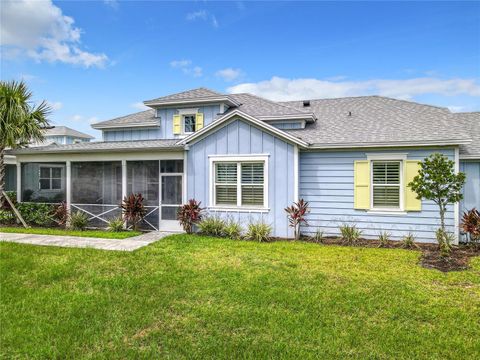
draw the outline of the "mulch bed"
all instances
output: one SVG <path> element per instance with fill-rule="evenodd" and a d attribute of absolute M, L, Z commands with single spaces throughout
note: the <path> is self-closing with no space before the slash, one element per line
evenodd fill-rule
<path fill-rule="evenodd" d="M 471 246 L 465 245 L 454 246 L 449 257 L 443 257 L 440 252 L 437 244 L 431 243 L 415 243 L 415 247 L 407 248 L 403 247 L 401 241 L 387 241 L 389 242 L 381 247 L 379 240 L 374 240 L 360 239 L 353 245 L 345 243 L 340 237 L 324 237 L 321 243 L 323 245 L 350 246 L 370 248 L 387 248 L 391 249 L 398 248 L 422 252 L 419 263 L 419 265 L 429 269 L 436 269 L 444 272 L 465 270 L 469 268 L 469 261 L 471 257 L 480 256 L 480 248 L 475 248 Z M 302 237 L 300 241 L 316 243 L 311 237 Z M 293 241 L 292 239 L 276 238 L 272 238 L 271 241 Z"/>

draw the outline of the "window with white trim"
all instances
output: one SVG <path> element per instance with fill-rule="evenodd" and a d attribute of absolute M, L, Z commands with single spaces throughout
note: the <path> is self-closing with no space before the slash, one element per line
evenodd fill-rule
<path fill-rule="evenodd" d="M 196 115 L 194 114 L 190 115 L 184 115 L 183 118 L 184 129 L 184 133 L 192 133 L 196 131 Z"/>
<path fill-rule="evenodd" d="M 372 177 L 371 175 L 372 183 L 372 208 L 377 209 L 401 209 L 401 167 L 402 161 L 381 161 L 371 161 L 372 169 Z"/>
<path fill-rule="evenodd" d="M 39 179 L 39 190 L 62 190 L 62 167 L 39 167 L 40 174 Z"/>
<path fill-rule="evenodd" d="M 265 207 L 265 161 L 226 161 L 224 162 L 214 162 L 214 176 L 213 189 L 214 195 L 213 197 L 215 206 L 257 207 Z"/>

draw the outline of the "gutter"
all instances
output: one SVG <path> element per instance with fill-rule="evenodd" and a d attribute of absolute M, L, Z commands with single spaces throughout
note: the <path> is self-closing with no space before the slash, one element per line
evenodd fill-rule
<path fill-rule="evenodd" d="M 357 143 L 330 144 L 312 144 L 306 148 L 310 149 L 346 149 L 357 148 L 380 147 L 395 147 L 436 146 L 453 146 L 463 144 L 469 144 L 472 140 L 458 139 L 453 139 L 451 140 L 441 140 L 423 141 L 425 142 L 417 141 L 408 141 L 386 142 L 379 142 Z"/>

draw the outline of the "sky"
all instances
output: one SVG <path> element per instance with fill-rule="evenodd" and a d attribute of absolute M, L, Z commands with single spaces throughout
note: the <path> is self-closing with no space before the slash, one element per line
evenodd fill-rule
<path fill-rule="evenodd" d="M 232 1 L 228 2 L 88 1 L 0 0 L 0 79 L 5 80 L 25 80 L 33 92 L 35 101 L 47 100 L 53 110 L 50 119 L 55 124 L 68 126 L 100 138 L 100 133 L 89 126 L 93 123 L 144 110 L 142 101 L 198 87 L 205 87 L 221 92 L 248 92 L 274 100 L 380 95 L 420 102 L 449 108 L 453 111 L 480 111 L 480 2 L 270 2 Z"/>

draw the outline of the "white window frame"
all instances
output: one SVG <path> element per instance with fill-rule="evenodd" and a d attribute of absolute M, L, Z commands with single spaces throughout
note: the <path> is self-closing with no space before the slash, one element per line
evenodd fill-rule
<path fill-rule="evenodd" d="M 405 213 L 404 204 L 404 166 L 407 159 L 407 154 L 391 153 L 393 154 L 388 153 L 384 154 L 367 154 L 367 160 L 369 161 L 370 169 L 370 210 L 368 211 L 379 213 L 385 212 L 388 213 Z M 380 208 L 375 208 L 373 204 L 373 190 L 374 186 L 373 181 L 373 162 L 377 161 L 382 162 L 399 162 L 400 166 L 399 167 L 400 184 L 399 185 L 400 189 L 399 194 L 399 207 L 389 208 L 382 207 Z"/>
<path fill-rule="evenodd" d="M 45 164 L 47 165 L 40 165 L 38 175 L 39 173 L 38 183 L 38 187 L 39 191 L 49 191 L 47 192 L 55 191 L 59 191 L 59 192 L 64 190 L 64 182 L 62 177 L 62 173 L 60 174 L 60 178 L 53 178 L 52 175 L 52 169 L 55 168 L 60 168 L 61 170 L 65 167 L 62 165 L 49 165 Z M 45 178 L 41 177 L 41 172 L 43 168 L 48 168 L 50 172 L 50 176 L 49 178 Z M 54 179 L 60 179 L 60 188 L 56 189 L 52 189 L 52 180 Z M 50 186 L 48 189 L 42 189 L 40 183 L 41 180 L 49 180 Z"/>
<path fill-rule="evenodd" d="M 178 109 L 178 113 L 181 117 L 182 125 L 182 134 L 184 135 L 188 135 L 193 134 L 196 130 L 197 132 L 196 125 L 196 116 L 198 112 L 198 108 L 189 108 L 187 109 Z M 188 116 L 192 116 L 195 118 L 195 122 L 194 127 L 195 125 L 195 131 L 193 132 L 186 132 L 185 129 L 185 117 Z"/>
<path fill-rule="evenodd" d="M 269 177 L 268 172 L 269 167 L 268 165 L 269 155 L 261 154 L 251 154 L 247 155 L 209 155 L 209 209 L 216 210 L 243 212 L 241 211 L 252 212 L 265 212 L 269 211 L 268 204 L 268 191 L 269 193 L 268 182 Z M 263 195 L 264 201 L 263 205 L 259 205 L 255 206 L 251 205 L 246 206 L 241 204 L 241 163 L 255 163 L 264 162 L 264 181 L 263 185 L 264 189 Z M 237 163 L 237 205 L 216 205 L 215 182 L 215 163 Z"/>

